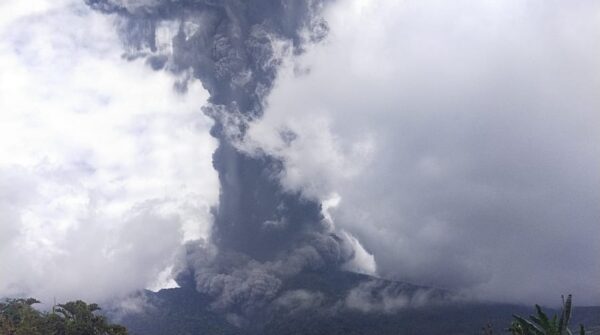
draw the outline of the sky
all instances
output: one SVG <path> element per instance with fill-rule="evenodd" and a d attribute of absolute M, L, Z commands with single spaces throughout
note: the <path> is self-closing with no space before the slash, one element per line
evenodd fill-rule
<path fill-rule="evenodd" d="M 165 72 L 155 72 L 142 61 L 127 61 L 121 57 L 123 50 L 112 18 L 92 11 L 77 1 L 9 1 L 0 3 L 0 160 L 0 284 L 0 296 L 34 296 L 43 301 L 79 299 L 102 301 L 126 295 L 141 288 L 169 285 L 158 281 L 168 279 L 169 270 L 184 241 L 206 237 L 210 228 L 210 207 L 217 202 L 219 185 L 210 159 L 217 142 L 207 133 L 213 122 L 199 110 L 209 96 L 199 83 L 192 84 L 186 93 L 179 93 L 172 88 L 178 78 Z"/>
<path fill-rule="evenodd" d="M 339 0 L 326 9 L 329 34 L 323 42 L 309 46 L 303 55 L 281 53 L 283 65 L 267 100 L 263 117 L 251 123 L 246 137 L 236 144 L 251 156 L 266 152 L 283 160 L 285 170 L 277 177 L 285 189 L 322 202 L 326 216 L 359 252 L 351 268 L 395 279 L 456 290 L 486 300 L 555 304 L 562 293 L 573 293 L 578 304 L 600 304 L 600 95 L 600 4 L 590 0 L 562 1 Z M 185 241 L 208 237 L 211 225 L 210 208 L 218 203 L 219 182 L 210 157 L 218 145 L 208 132 L 213 122 L 200 111 L 209 96 L 198 81 L 192 81 L 186 93 L 172 88 L 181 78 L 164 71 L 155 71 L 142 60 L 125 60 L 114 17 L 97 13 L 76 1 L 31 0 L 0 2 L 0 223 L 0 296 L 31 295 L 48 300 L 81 298 L 98 301 L 124 296 L 141 288 L 170 285 L 164 282 Z M 159 35 L 159 48 L 170 49 L 168 36 Z M 133 1 L 128 5 L 143 8 L 144 1 Z"/>

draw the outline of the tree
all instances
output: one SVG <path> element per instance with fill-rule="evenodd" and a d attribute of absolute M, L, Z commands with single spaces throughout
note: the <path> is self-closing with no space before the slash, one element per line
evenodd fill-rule
<path fill-rule="evenodd" d="M 32 307 L 33 304 L 40 303 L 37 300 L 31 298 L 27 299 L 9 299 L 4 303 L 0 303 L 0 330 L 1 334 L 12 335 L 32 335 L 43 334 L 44 326 L 44 321 L 39 312 Z"/>
<path fill-rule="evenodd" d="M 127 331 L 125 327 L 118 325 L 109 323 L 104 316 L 95 313 L 101 309 L 97 304 L 88 304 L 80 300 L 59 305 L 49 313 L 38 311 L 31 306 L 39 302 L 36 299 L 8 299 L 4 303 L 0 303 L 0 334 L 5 335 L 127 335 Z"/>
<path fill-rule="evenodd" d="M 515 319 L 508 330 L 514 335 L 572 335 L 571 331 L 568 327 L 572 312 L 572 295 L 568 295 L 566 300 L 562 296 L 563 304 L 560 318 L 556 315 L 550 318 L 544 313 L 539 305 L 535 304 L 536 315 L 530 315 L 529 320 L 517 315 L 513 315 L 514 319 Z M 580 325 L 579 332 L 580 335 L 585 335 L 585 330 L 582 324 Z"/>

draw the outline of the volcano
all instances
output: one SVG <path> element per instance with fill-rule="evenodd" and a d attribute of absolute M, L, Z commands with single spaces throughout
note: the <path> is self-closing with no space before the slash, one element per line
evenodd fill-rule
<path fill-rule="evenodd" d="M 491 326 L 497 333 L 503 333 L 510 323 L 513 314 L 528 315 L 534 310 L 529 306 L 468 301 L 461 301 L 454 298 L 452 292 L 377 278 L 367 275 L 343 271 L 328 271 L 324 272 L 305 272 L 294 277 L 285 282 L 279 295 L 268 306 L 250 311 L 246 316 L 240 316 L 241 306 L 234 306 L 228 311 L 213 309 L 211 297 L 198 292 L 191 281 L 180 280 L 181 287 L 161 290 L 157 292 L 145 291 L 145 297 L 149 305 L 143 313 L 130 314 L 124 317 L 122 321 L 134 335 L 168 335 L 203 334 L 252 335 L 257 334 L 272 335 L 319 335 L 352 334 L 360 335 L 415 334 L 481 334 L 483 327 Z M 585 323 L 589 334 L 600 334 L 600 307 L 579 307 L 574 309 L 573 324 Z"/>

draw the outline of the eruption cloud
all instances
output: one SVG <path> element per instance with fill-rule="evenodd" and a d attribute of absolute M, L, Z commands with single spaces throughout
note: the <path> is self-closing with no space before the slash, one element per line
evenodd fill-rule
<path fill-rule="evenodd" d="M 176 269 L 180 285 L 195 284 L 198 291 L 214 297 L 214 306 L 218 308 L 240 307 L 243 313 L 273 300 L 281 287 L 282 281 L 303 271 L 339 268 L 353 259 L 356 241 L 344 234 L 336 234 L 330 220 L 325 217 L 320 201 L 282 188 L 279 180 L 284 168 L 281 159 L 261 152 L 250 153 L 239 146 L 244 140 L 249 123 L 263 116 L 265 99 L 272 87 L 284 55 L 302 53 L 306 43 L 319 42 L 327 32 L 327 26 L 321 17 L 324 1 L 201 1 L 128 1 L 88 0 L 86 4 L 99 11 L 118 14 L 121 20 L 120 30 L 132 59 L 142 57 L 154 68 L 167 70 L 186 78 L 176 87 L 183 92 L 194 79 L 199 79 L 210 94 L 209 102 L 202 110 L 216 121 L 210 133 L 220 142 L 213 156 L 213 165 L 218 172 L 221 187 L 218 207 L 213 210 L 214 222 L 208 243 L 189 243 L 186 248 L 187 257 Z M 280 136 L 291 140 L 295 134 L 282 132 Z"/>

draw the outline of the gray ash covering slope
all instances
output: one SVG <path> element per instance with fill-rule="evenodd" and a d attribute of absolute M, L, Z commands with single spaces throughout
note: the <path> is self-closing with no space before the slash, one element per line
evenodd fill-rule
<path fill-rule="evenodd" d="M 243 315 L 271 303 L 277 297 L 285 280 L 302 272 L 337 268 L 352 257 L 354 251 L 324 220 L 319 202 L 283 190 L 277 179 L 282 170 L 282 163 L 276 158 L 266 155 L 247 155 L 236 148 L 235 143 L 244 136 L 248 122 L 263 115 L 263 101 L 271 88 L 279 67 L 278 48 L 285 48 L 294 53 L 302 52 L 303 44 L 319 41 L 327 33 L 327 27 L 320 15 L 324 1 L 268 0 L 245 1 L 237 0 L 218 1 L 166 0 L 85 0 L 92 9 L 117 15 L 120 23 L 118 28 L 127 49 L 126 55 L 133 58 L 144 57 L 153 69 L 171 71 L 181 76 L 176 89 L 185 91 L 187 82 L 193 78 L 199 79 L 210 94 L 209 104 L 203 111 L 216 121 L 210 133 L 220 141 L 212 159 L 219 176 L 221 186 L 219 204 L 214 210 L 214 222 L 210 243 L 188 243 L 186 260 L 180 268 L 179 283 L 186 286 L 192 281 L 199 292 L 211 297 L 211 307 L 224 310 L 234 308 Z"/>
<path fill-rule="evenodd" d="M 148 310 L 144 313 L 127 315 L 123 321 L 134 334 L 154 335 L 165 334 L 307 334 L 392 334 L 401 329 L 417 329 L 421 327 L 415 322 L 406 323 L 408 319 L 420 314 L 419 320 L 429 317 L 428 313 L 422 314 L 426 310 L 435 310 L 445 304 L 427 305 L 402 306 L 391 306 L 386 310 L 380 309 L 381 295 L 384 291 L 390 297 L 414 297 L 419 296 L 419 292 L 426 292 L 438 298 L 446 293 L 441 291 L 433 291 L 427 288 L 377 279 L 366 275 L 334 270 L 330 271 L 305 271 L 285 281 L 281 288 L 281 294 L 268 305 L 259 310 L 254 310 L 249 319 L 244 319 L 231 312 L 237 309 L 234 305 L 227 313 L 211 308 L 212 298 L 191 286 L 162 290 L 156 293 L 147 292 L 146 296 L 155 308 Z M 372 305 L 373 310 L 364 310 L 348 302 L 354 291 L 362 290 L 365 296 L 362 302 L 365 306 Z M 471 322 L 454 327 L 448 327 L 449 332 L 455 329 L 469 329 Z M 434 323 L 432 327 L 439 327 L 440 323 Z"/>

